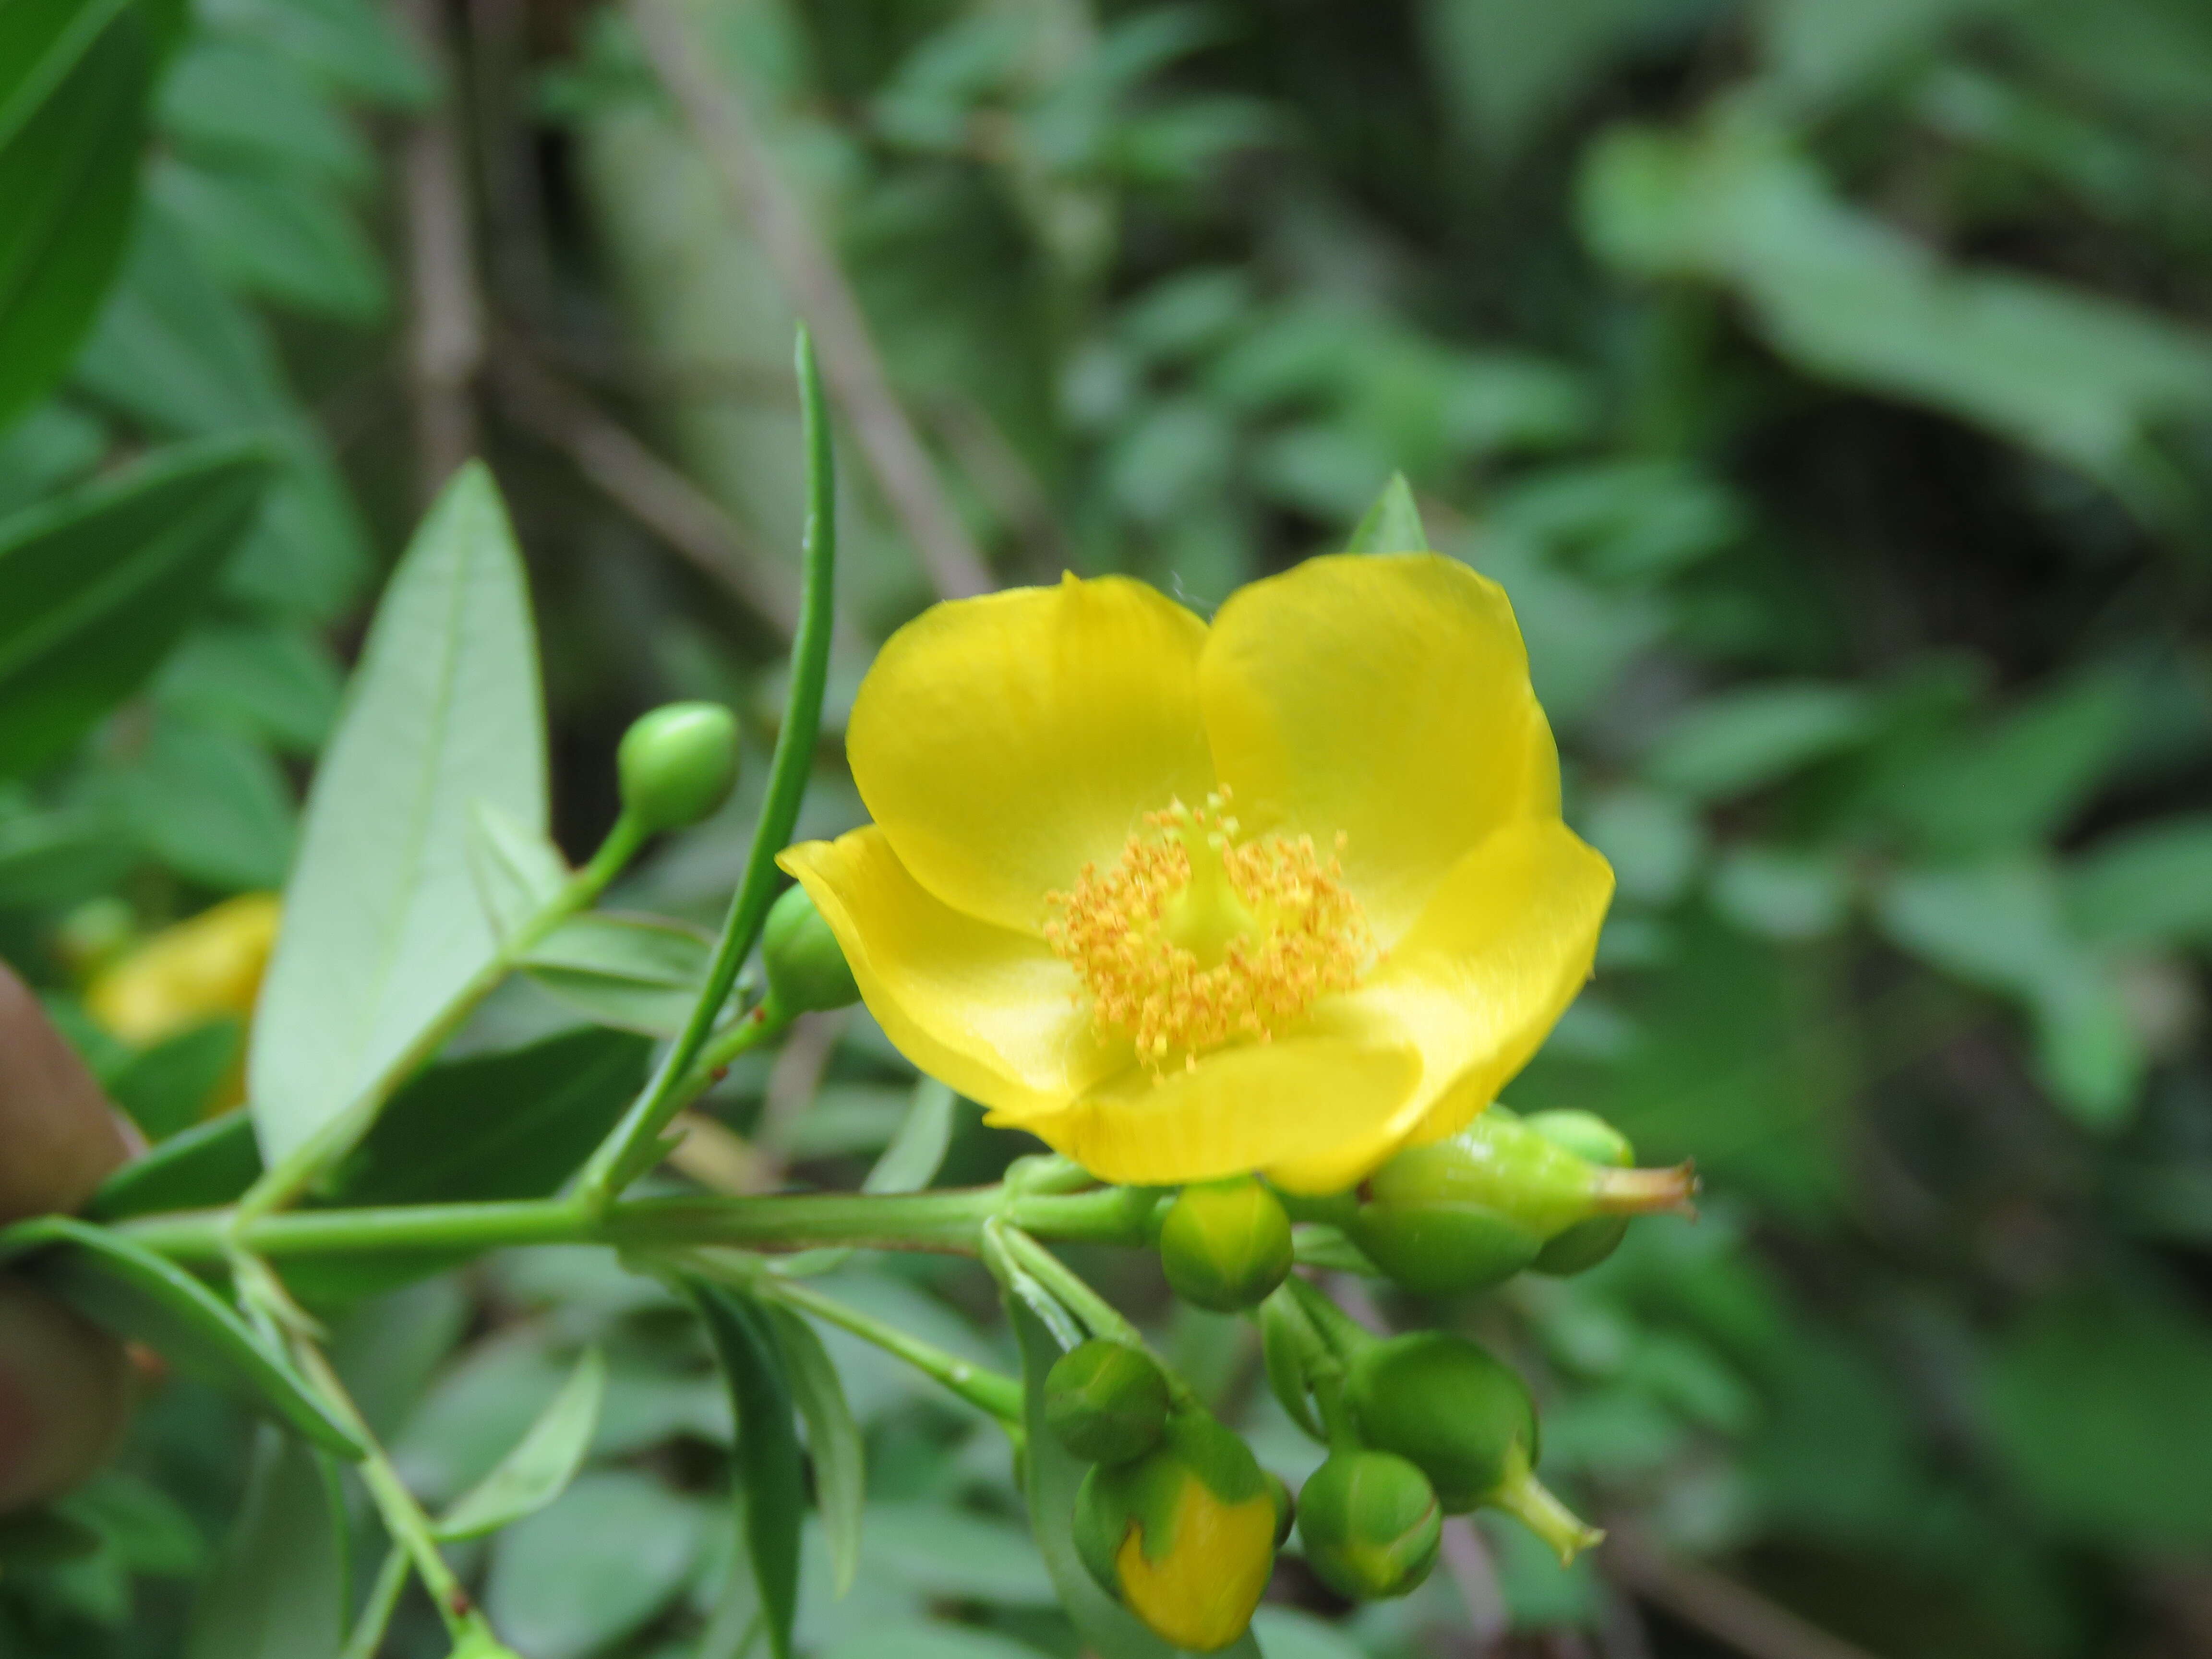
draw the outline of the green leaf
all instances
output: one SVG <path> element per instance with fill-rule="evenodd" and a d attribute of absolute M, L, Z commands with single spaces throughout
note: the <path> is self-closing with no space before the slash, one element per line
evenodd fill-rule
<path fill-rule="evenodd" d="M 514 1526 L 498 1539 L 484 1591 L 485 1609 L 501 1636 L 532 1659 L 582 1659 L 602 1653 L 660 1613 L 683 1587 L 700 1553 L 702 1506 L 635 1471 L 589 1473 L 575 1481 L 558 1502 Z"/>
<path fill-rule="evenodd" d="M 774 1334 L 759 1303 L 726 1288 L 696 1285 L 692 1287 L 730 1391 L 739 1432 L 733 1464 L 746 1543 L 760 1593 L 773 1659 L 790 1659 L 799 1583 L 800 1519 L 805 1504 L 803 1470 L 790 1382 Z"/>
<path fill-rule="evenodd" d="M 156 9 L 121 0 L 52 0 L 52 3 L 12 7 L 0 56 L 0 426 L 5 425 L 40 397 L 70 363 L 121 262 L 135 201 L 150 94 L 163 45 Z"/>
<path fill-rule="evenodd" d="M 0 817 L 0 905 L 58 908 L 94 897 L 111 889 L 127 874 L 137 855 L 117 815 L 109 811 L 84 809 Z"/>
<path fill-rule="evenodd" d="M 229 441 L 179 447 L 0 524 L 0 776 L 22 774 L 57 757 L 151 673 L 191 621 L 250 524 L 269 475 L 270 453 L 257 442 Z"/>
<path fill-rule="evenodd" d="M 1857 744 L 1871 724 L 1864 696 L 1851 687 L 1822 684 L 1770 682 L 1711 696 L 1678 714 L 1657 736 L 1645 766 L 1651 780 L 1700 799 L 1724 797 L 1769 786 L 1802 768 Z"/>
<path fill-rule="evenodd" d="M 266 890 L 282 885 L 297 837 L 292 791 L 274 757 L 256 741 L 236 732 L 164 714 L 155 721 L 147 743 L 122 781 L 124 811 L 142 845 L 165 867 L 196 883 L 226 891 Z"/>
<path fill-rule="evenodd" d="M 0 1261 L 31 1255 L 21 1267 L 60 1297 L 120 1334 L 143 1340 L 281 1419 L 319 1447 L 353 1460 L 363 1455 L 357 1438 L 276 1354 L 201 1282 L 166 1260 L 107 1230 L 64 1217 L 46 1217 L 0 1231 Z"/>
<path fill-rule="evenodd" d="M 477 896 L 468 856 L 477 802 L 486 802 L 542 834 L 546 817 L 544 743 L 535 641 L 522 566 L 495 483 L 480 463 L 459 472 L 426 518 L 380 604 L 342 719 L 311 791 L 301 848 L 285 898 L 284 922 L 262 994 L 249 1060 L 250 1095 L 264 1157 L 273 1166 L 318 1134 L 359 1135 L 370 1119 L 345 1116 L 447 1017 L 457 994 L 494 959 L 497 942 Z"/>
<path fill-rule="evenodd" d="M 390 297 L 381 263 L 342 192 L 295 171 L 191 161 L 171 155 L 155 164 L 149 188 L 185 228 L 212 272 L 235 291 L 270 300 L 293 310 L 359 325 L 376 322 Z"/>
<path fill-rule="evenodd" d="M 2212 1541 L 2212 1341 L 2187 1310 L 2109 1292 L 2045 1304 L 2008 1331 L 1996 1347 L 1980 1390 L 1983 1407 L 1999 1459 L 2037 1511 L 2068 1535 L 2110 1546 L 2154 1551 L 2197 1549 Z"/>
<path fill-rule="evenodd" d="M 1026 1434 L 1022 1465 L 1024 1493 L 1037 1547 L 1065 1610 L 1084 1643 L 1097 1659 L 1169 1659 L 1179 1652 L 1151 1632 L 1093 1578 L 1078 1554 L 1072 1531 L 1076 1493 L 1087 1468 L 1065 1449 L 1046 1420 L 1043 1395 L 1044 1376 L 1063 1351 L 1053 1335 L 1020 1298 L 1009 1295 L 1005 1304 L 1022 1353 Z M 1235 1659 L 1259 1659 L 1260 1649 L 1249 1632 L 1226 1652 Z"/>
<path fill-rule="evenodd" d="M 561 1033 L 524 1048 L 443 1062 L 404 1085 L 329 1184 L 328 1200 L 358 1206 L 544 1198 L 556 1190 L 604 1136 L 641 1082 L 650 1044 L 634 1035 L 586 1028 Z"/>
<path fill-rule="evenodd" d="M 594 912 L 570 917 L 531 951 L 523 964 L 531 979 L 552 997 L 604 1025 L 666 1038 L 680 1032 L 699 997 L 713 951 L 713 939 L 700 929 L 666 919 Z"/>
<path fill-rule="evenodd" d="M 471 827 L 471 868 L 479 897 L 497 935 L 504 941 L 538 915 L 567 882 L 570 873 L 565 860 L 547 835 L 524 823 L 494 805 L 479 801 Z"/>
<path fill-rule="evenodd" d="M 2099 841 L 2081 858 L 2068 878 L 2068 915 L 2086 938 L 2123 944 L 2212 943 L 2212 814 L 2160 819 Z"/>
<path fill-rule="evenodd" d="M 863 1441 L 836 1367 L 817 1334 L 802 1317 L 787 1309 L 769 1303 L 764 1309 L 779 1345 L 797 1407 L 805 1423 L 817 1501 L 830 1549 L 835 1590 L 841 1596 L 851 1587 L 859 1565 L 866 1496 Z"/>
<path fill-rule="evenodd" d="M 207 725 L 226 726 L 294 755 L 313 756 L 326 739 L 336 718 L 342 692 L 341 674 L 332 656 L 316 633 L 263 619 L 222 618 L 204 621 L 179 645 L 155 682 L 152 693 L 158 704 Z"/>
<path fill-rule="evenodd" d="M 265 1429 L 256 1440 L 243 1503 L 222 1553 L 194 1607 L 185 1659 L 329 1659 L 342 1642 L 349 1577 L 343 1502 L 328 1462 L 302 1443 Z"/>
<path fill-rule="evenodd" d="M 200 1122 L 211 1096 L 235 1065 L 243 1049 L 243 1025 L 234 1018 L 220 1018 L 164 1040 L 133 1056 L 119 1073 L 106 1080 L 108 1092 L 152 1142 L 161 1143 Z"/>
<path fill-rule="evenodd" d="M 85 1213 L 93 1219 L 112 1223 L 140 1215 L 219 1206 L 234 1201 L 249 1188 L 263 1169 L 249 1114 L 242 1108 L 177 1133 L 156 1145 L 148 1155 L 124 1165 L 106 1179 L 86 1206 Z"/>
<path fill-rule="evenodd" d="M 554 1502 L 574 1480 L 590 1446 L 605 1392 L 605 1364 L 599 1348 L 586 1349 L 565 1383 L 507 1456 L 484 1478 L 439 1516 L 434 1529 L 441 1540 L 453 1541 L 496 1532 Z"/>
<path fill-rule="evenodd" d="M 957 1097 L 949 1085 L 926 1076 L 916 1084 L 910 1105 L 894 1136 L 863 1182 L 862 1190 L 871 1194 L 915 1193 L 927 1188 L 938 1173 L 950 1145 Z"/>
<path fill-rule="evenodd" d="M 1353 529 L 1346 550 L 1358 554 L 1426 550 L 1431 546 L 1412 491 L 1403 472 L 1395 473 Z"/>

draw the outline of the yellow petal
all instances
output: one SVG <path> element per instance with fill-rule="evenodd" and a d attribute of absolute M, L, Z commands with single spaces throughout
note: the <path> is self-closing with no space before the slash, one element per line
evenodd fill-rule
<path fill-rule="evenodd" d="M 987 1106 L 1032 1112 L 1054 1109 L 1127 1062 L 1127 1051 L 1114 1052 L 1093 1036 L 1085 1013 L 1077 1006 L 1075 975 L 1036 939 L 963 915 L 924 890 L 902 866 L 883 830 L 870 825 L 830 842 L 809 842 L 786 849 L 778 862 L 805 887 L 842 948 L 865 1003 L 896 1047 L 920 1068 Z"/>
<path fill-rule="evenodd" d="M 1108 1182 L 1177 1185 L 1325 1157 L 1346 1143 L 1365 1144 L 1380 1126 L 1398 1118 L 1420 1079 L 1421 1060 L 1411 1046 L 1383 1046 L 1368 1036 L 1298 1036 L 1223 1049 L 1200 1057 L 1194 1069 L 1171 1069 L 1158 1078 L 1142 1066 L 1130 1066 L 1064 1110 L 1038 1116 L 1001 1111 L 992 1121 L 1026 1128 Z"/>
<path fill-rule="evenodd" d="M 1529 685 L 1524 649 L 1504 590 L 1455 561 L 1433 554 L 1320 557 L 1239 591 L 1224 604 L 1206 641 L 1199 673 L 1205 716 L 1220 779 L 1233 788 L 1237 814 L 1249 829 L 1310 833 L 1324 849 L 1343 831 L 1345 872 L 1381 942 L 1389 945 L 1412 925 L 1447 871 L 1488 834 L 1512 818 L 1558 813 L 1558 761 L 1547 725 Z"/>
<path fill-rule="evenodd" d="M 1342 1000 L 1359 1006 L 1370 1023 L 1394 1023 L 1419 1048 L 1423 1060 L 1423 1083 L 1401 1111 L 1364 1138 L 1346 1138 L 1329 1154 L 1270 1173 L 1297 1190 L 1342 1191 L 1403 1144 L 1435 1139 L 1464 1127 L 1528 1060 L 1587 980 L 1613 881 L 1606 861 L 1555 819 L 1530 819 L 1501 829 L 1452 867 L 1419 921 L 1370 981 Z"/>
<path fill-rule="evenodd" d="M 1273 1499 L 1264 1495 L 1237 1504 L 1224 1504 L 1197 1480 L 1186 1477 L 1177 1495 L 1171 1546 L 1157 1563 L 1146 1556 L 1144 1534 L 1133 1526 L 1115 1555 L 1117 1575 L 1125 1601 L 1151 1630 L 1177 1646 L 1200 1652 L 1215 1652 L 1236 1642 L 1245 1632 L 1272 1573 L 1277 1519 Z"/>
<path fill-rule="evenodd" d="M 1072 888 L 1086 860 L 1110 864 L 1145 811 L 1203 798 L 1214 785 L 1197 694 L 1197 665 L 1206 624 L 1150 587 L 1120 577 L 1084 581 L 1069 577 L 1056 587 L 1018 589 L 934 607 L 893 635 L 861 686 L 848 730 L 848 757 L 860 795 L 905 866 L 923 887 L 952 907 L 1003 927 L 1036 933 L 1046 918 L 1045 893 Z"/>

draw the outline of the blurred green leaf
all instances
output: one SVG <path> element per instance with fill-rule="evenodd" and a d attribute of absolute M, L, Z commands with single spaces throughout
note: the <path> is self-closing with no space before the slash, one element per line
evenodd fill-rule
<path fill-rule="evenodd" d="M 1995 1449 L 2027 1498 L 2046 1521 L 2077 1538 L 2150 1548 L 2202 1548 L 2212 1537 L 2212 1344 L 2197 1321 L 2171 1307 L 2124 1294 L 2086 1294 L 2046 1303 L 2006 1332 L 1990 1357 L 1979 1395 Z"/>
<path fill-rule="evenodd" d="M 58 1296 L 121 1334 L 147 1342 L 181 1364 L 196 1370 L 283 1421 L 319 1448 L 351 1459 L 361 1455 L 357 1437 L 280 1357 L 196 1278 L 115 1232 L 64 1217 L 50 1217 L 16 1224 L 0 1233 L 0 1259 L 29 1258 L 21 1267 Z"/>
<path fill-rule="evenodd" d="M 676 1036 L 690 1015 L 704 982 L 714 946 L 712 938 L 699 928 L 661 918 L 594 912 L 568 918 L 531 951 L 524 964 L 532 979 L 552 997 L 605 1025 L 663 1037 Z"/>
<path fill-rule="evenodd" d="M 1583 184 L 1583 219 L 1589 241 L 1608 260 L 1638 275 L 1700 276 L 1737 290 L 1775 349 L 1814 375 L 1929 405 L 2074 465 L 2111 485 L 2142 488 L 2139 447 L 2157 422 L 2212 409 L 2212 337 L 2146 310 L 2036 276 L 1952 267 L 1920 243 L 1838 201 L 1812 163 L 1747 109 L 1681 136 L 1643 130 L 1616 131 L 1591 151 Z"/>
<path fill-rule="evenodd" d="M 179 447 L 0 525 L 0 776 L 21 774 L 56 757 L 151 673 L 190 622 L 248 526 L 269 477 L 268 453 L 255 442 L 230 442 Z"/>
<path fill-rule="evenodd" d="M 2069 917 L 2085 938 L 2124 945 L 2212 942 L 2212 815 L 2160 819 L 2098 841 L 2073 865 L 2067 877 L 2066 908 Z"/>
<path fill-rule="evenodd" d="M 1706 699 L 1676 715 L 1654 739 L 1644 766 L 1652 780 L 1697 799 L 1723 797 L 1766 787 L 1857 743 L 1869 729 L 1869 710 L 1864 695 L 1848 685 L 1768 682 L 1733 690 Z"/>
<path fill-rule="evenodd" d="M 243 1024 L 234 1018 L 218 1018 L 159 1042 L 135 1055 L 121 1071 L 106 1081 L 108 1092 L 152 1142 L 160 1143 L 201 1121 L 216 1088 L 233 1073 L 243 1053 Z"/>
<path fill-rule="evenodd" d="M 112 1223 L 143 1214 L 220 1206 L 239 1198 L 261 1172 L 262 1165 L 249 1114 L 242 1108 L 172 1134 L 146 1155 L 125 1164 L 111 1175 L 88 1202 L 84 1213 L 96 1220 Z"/>
<path fill-rule="evenodd" d="M 536 646 L 523 570 L 498 493 L 487 470 L 473 463 L 458 473 L 426 518 L 380 604 L 343 716 L 311 789 L 301 853 L 286 891 L 284 922 L 262 994 L 249 1060 L 250 1094 L 264 1155 L 273 1164 L 343 1117 L 363 1088 L 419 1040 L 462 988 L 493 958 L 497 942 L 478 901 L 469 860 L 477 802 L 489 802 L 532 830 L 545 823 L 544 744 Z"/>
<path fill-rule="evenodd" d="M 0 428 L 42 395 L 67 367 L 121 261 L 136 196 L 149 100 L 173 18 L 170 8 L 150 0 L 50 0 L 49 3 L 19 8 L 7 27 L 5 50 L 0 50 Z"/>
<path fill-rule="evenodd" d="M 586 1350 L 565 1383 L 507 1455 L 484 1478 L 442 1511 L 435 1521 L 436 1536 L 452 1542 L 497 1532 L 556 1502 L 576 1475 L 592 1438 L 605 1393 L 605 1367 L 600 1351 Z"/>
<path fill-rule="evenodd" d="M 799 1583 L 800 1521 L 804 1507 L 804 1476 L 790 1380 L 772 1328 L 760 1304 L 726 1289 L 702 1285 L 693 1288 L 731 1396 L 738 1431 L 733 1469 L 733 1487 L 774 1659 L 790 1659 Z"/>
<path fill-rule="evenodd" d="M 862 1190 L 874 1194 L 922 1191 L 932 1183 L 942 1164 L 951 1139 L 957 1097 L 949 1085 L 926 1076 L 916 1083 L 909 1106 L 892 1139 L 865 1178 Z"/>
<path fill-rule="evenodd" d="M 275 758 L 257 742 L 236 732 L 165 714 L 156 718 L 143 748 L 123 778 L 124 810 L 141 843 L 161 865 L 198 884 L 227 892 L 281 888 L 291 861 L 296 833 L 291 791 Z"/>
<path fill-rule="evenodd" d="M 780 1349 L 796 1406 L 805 1424 L 816 1501 L 830 1544 L 835 1589 L 841 1596 L 851 1587 L 859 1566 L 866 1498 L 863 1442 L 836 1368 L 812 1328 L 798 1314 L 771 1304 L 763 1309 Z"/>
<path fill-rule="evenodd" d="M 483 1595 L 487 1612 L 501 1635 L 533 1659 L 586 1659 L 645 1625 L 672 1601 L 693 1568 L 705 1516 L 701 1506 L 636 1471 L 600 1471 L 581 1475 L 553 1505 L 517 1523 L 497 1539 Z"/>
<path fill-rule="evenodd" d="M 341 673 L 327 647 L 313 634 L 258 618 L 226 617 L 205 620 L 187 635 L 166 663 L 152 690 L 156 702 L 202 723 L 228 726 L 293 755 L 311 756 L 319 748 L 335 722 L 342 690 Z"/>
<path fill-rule="evenodd" d="M 319 182 L 294 173 L 195 163 L 173 158 L 156 167 L 149 187 L 178 220 L 216 275 L 234 289 L 307 313 L 359 325 L 376 321 L 388 301 L 387 287 L 378 255 L 343 200 Z"/>
<path fill-rule="evenodd" d="M 282 172 L 305 172 L 349 187 L 368 184 L 373 173 L 372 156 L 362 137 L 297 57 L 252 32 L 227 31 L 198 33 L 188 44 L 161 83 L 156 120 L 166 137 L 193 151 Z"/>
<path fill-rule="evenodd" d="M 349 1581 L 343 1505 L 326 1462 L 302 1442 L 264 1428 L 256 1440 L 243 1503 L 212 1575 L 203 1587 L 193 1612 L 185 1659 L 306 1659 L 335 1654 L 343 1638 Z"/>

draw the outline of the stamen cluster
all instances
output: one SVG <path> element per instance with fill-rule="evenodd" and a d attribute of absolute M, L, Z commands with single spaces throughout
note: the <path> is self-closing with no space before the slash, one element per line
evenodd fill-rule
<path fill-rule="evenodd" d="M 1205 1051 L 1242 1038 L 1264 1041 L 1323 994 L 1351 988 L 1375 954 L 1363 908 L 1341 879 L 1342 834 L 1325 864 L 1310 836 L 1242 839 L 1224 789 L 1195 809 L 1178 801 L 1147 817 L 1109 870 L 1086 863 L 1072 891 L 1050 893 L 1045 936 L 1054 952 L 1075 967 L 1091 998 L 1094 1024 L 1130 1037 L 1142 1059 L 1158 1070 L 1179 1053 L 1189 1066 Z"/>

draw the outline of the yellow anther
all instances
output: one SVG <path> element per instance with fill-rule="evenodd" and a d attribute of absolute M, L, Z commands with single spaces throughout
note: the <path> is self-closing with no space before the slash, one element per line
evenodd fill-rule
<path fill-rule="evenodd" d="M 1071 891 L 1050 893 L 1045 936 L 1055 952 L 1075 967 L 1091 996 L 1094 1024 L 1128 1036 L 1146 1062 L 1158 1069 L 1177 1054 L 1191 1065 L 1200 1053 L 1239 1039 L 1266 1040 L 1321 995 L 1354 985 L 1375 953 L 1362 908 L 1344 884 L 1336 855 L 1323 863 L 1310 836 L 1270 836 L 1243 842 L 1224 789 L 1195 809 L 1177 801 L 1147 817 L 1109 871 L 1086 864 Z"/>

